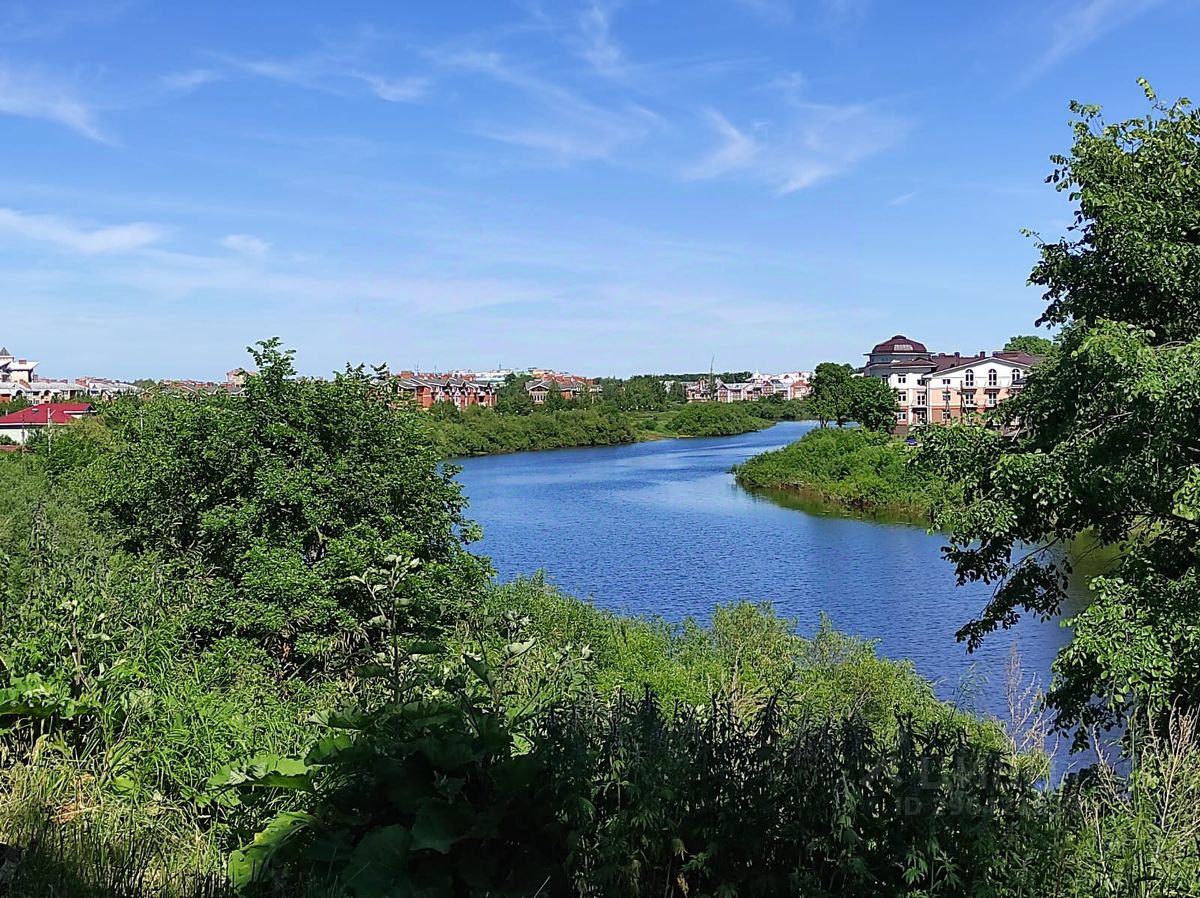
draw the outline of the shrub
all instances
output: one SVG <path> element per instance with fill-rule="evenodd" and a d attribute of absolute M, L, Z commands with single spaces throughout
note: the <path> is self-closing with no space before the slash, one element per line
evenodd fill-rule
<path fill-rule="evenodd" d="M 940 504 L 953 501 L 957 491 L 944 480 L 918 469 L 913 463 L 914 451 L 903 442 L 886 434 L 855 428 L 813 429 L 799 440 L 784 448 L 757 455 L 733 469 L 740 484 L 753 488 L 795 490 L 836 505 L 861 511 L 894 511 L 914 513 L 929 518 Z"/>

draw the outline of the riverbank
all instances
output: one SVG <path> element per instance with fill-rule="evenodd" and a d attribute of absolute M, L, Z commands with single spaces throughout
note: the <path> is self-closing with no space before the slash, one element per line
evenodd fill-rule
<path fill-rule="evenodd" d="M 791 445 L 755 456 L 733 468 L 737 482 L 748 489 L 790 492 L 804 500 L 823 503 L 846 511 L 929 522 L 939 504 L 955 499 L 956 491 L 951 484 L 917 469 L 912 463 L 915 450 L 899 439 L 860 428 L 823 428 L 813 430 Z"/>

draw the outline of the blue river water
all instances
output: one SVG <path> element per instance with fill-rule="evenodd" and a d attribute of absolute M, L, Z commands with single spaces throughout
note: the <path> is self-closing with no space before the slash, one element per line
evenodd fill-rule
<path fill-rule="evenodd" d="M 1015 644 L 1025 677 L 1047 682 L 1051 660 L 1070 635 L 1057 621 L 1022 620 L 1014 629 L 997 632 L 973 655 L 955 639 L 955 631 L 986 605 L 991 587 L 975 584 L 957 587 L 953 567 L 940 556 L 945 537 L 911 524 L 877 522 L 797 509 L 784 498 L 753 494 L 736 485 L 729 467 L 767 449 L 778 448 L 800 437 L 812 424 L 784 422 L 766 430 L 734 437 L 662 440 L 623 446 L 522 453 L 460 460 L 460 480 L 470 501 L 469 516 L 483 527 L 484 537 L 474 550 L 491 558 L 501 580 L 544 570 L 549 580 L 565 591 L 619 612 L 706 620 L 716 604 L 742 599 L 772 603 L 781 614 L 797 621 L 801 632 L 812 632 L 824 611 L 839 630 L 876 640 L 883 656 L 911 660 L 943 698 L 1003 717 L 1006 711 L 1006 670 Z"/>

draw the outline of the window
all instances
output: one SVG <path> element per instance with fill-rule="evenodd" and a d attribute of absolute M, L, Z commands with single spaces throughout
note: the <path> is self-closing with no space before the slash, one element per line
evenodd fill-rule
<path fill-rule="evenodd" d="M 975 376 L 973 370 L 968 370 L 964 376 L 964 385 L 967 387 L 973 387 L 975 383 Z"/>
<path fill-rule="evenodd" d="M 941 416 L 942 421 L 951 421 L 951 412 L 947 409 L 942 411 Z"/>
<path fill-rule="evenodd" d="M 951 398 L 951 393 L 947 390 L 942 392 L 942 399 L 943 403 L 949 403 Z"/>
<path fill-rule="evenodd" d="M 996 394 L 989 394 L 987 398 L 987 405 L 990 407 L 996 407 L 998 399 Z"/>
<path fill-rule="evenodd" d="M 897 374 L 897 384 L 907 384 L 907 374 Z"/>
<path fill-rule="evenodd" d="M 997 386 L 998 382 L 998 374 L 997 370 L 993 368 L 988 370 L 988 386 Z"/>
<path fill-rule="evenodd" d="M 896 421 L 902 423 L 907 420 L 907 412 L 903 411 L 896 411 Z"/>

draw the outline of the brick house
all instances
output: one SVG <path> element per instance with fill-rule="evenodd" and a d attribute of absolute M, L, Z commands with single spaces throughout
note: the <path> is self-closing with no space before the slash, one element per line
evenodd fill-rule
<path fill-rule="evenodd" d="M 444 377 L 438 376 L 412 375 L 398 378 L 397 385 L 401 391 L 409 394 L 422 409 L 428 409 L 438 402 L 450 402 L 461 410 L 474 406 L 494 408 L 496 404 L 498 384 L 490 382 L 481 382 L 464 378 L 451 376 Z"/>

